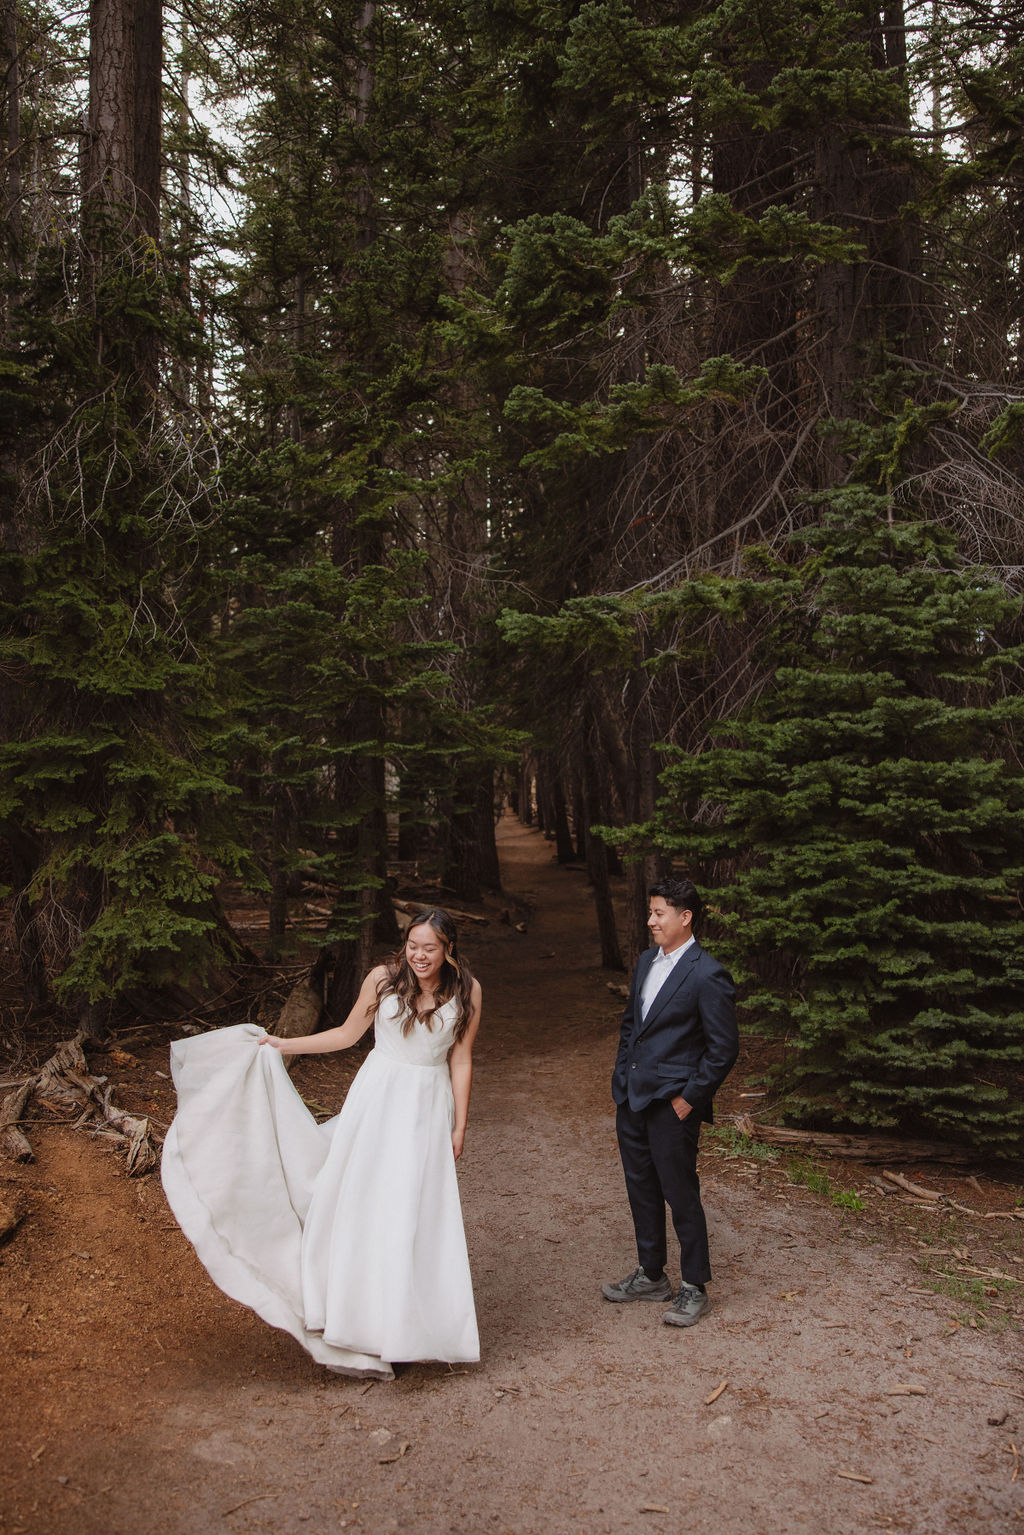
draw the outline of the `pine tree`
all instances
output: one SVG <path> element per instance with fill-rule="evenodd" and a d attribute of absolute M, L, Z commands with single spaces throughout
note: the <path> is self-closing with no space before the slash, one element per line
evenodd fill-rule
<path fill-rule="evenodd" d="M 159 101 L 159 7 L 146 6 L 140 35 L 132 4 L 114 0 L 91 8 L 89 153 L 82 158 L 78 215 L 52 228 L 21 267 L 6 335 L 6 392 L 0 458 L 9 467 L 0 572 L 0 653 L 4 674 L 0 800 L 23 968 L 30 1000 L 42 1001 L 50 989 L 70 1015 L 98 1035 L 116 998 L 149 1006 L 156 991 L 200 975 L 232 948 L 215 897 L 223 872 L 243 870 L 248 859 L 232 819 L 224 707 L 215 692 L 204 576 L 216 510 L 215 446 L 194 413 L 165 407 L 162 371 L 178 346 L 185 357 L 195 343 L 174 279 L 161 260 L 155 203 L 154 111 L 137 138 L 136 103 Z"/>
<path fill-rule="evenodd" d="M 787 1036 L 785 1100 L 790 1112 L 817 1122 L 923 1130 L 1006 1154 L 1019 1154 L 1024 1138 L 1019 1082 L 1024 1062 L 1024 769 L 1019 752 L 1024 651 L 1012 643 L 1022 606 L 982 571 L 962 568 L 948 532 L 898 512 L 882 497 L 850 488 L 837 496 L 821 525 L 796 537 L 807 559 L 744 586 L 745 606 L 772 615 L 771 635 L 761 659 L 776 675 L 747 714 L 720 721 L 710 747 L 693 757 L 671 750 L 655 832 L 659 845 L 715 881 L 726 949 L 748 981 L 747 1010 Z"/>

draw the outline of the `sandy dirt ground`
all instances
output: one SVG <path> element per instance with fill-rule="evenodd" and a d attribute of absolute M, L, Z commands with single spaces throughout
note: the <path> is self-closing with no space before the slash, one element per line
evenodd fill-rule
<path fill-rule="evenodd" d="M 993 1535 L 1024 1529 L 1024 1354 L 1021 1335 L 1024 1224 L 1012 1214 L 1022 1192 L 1007 1181 L 902 1168 L 977 1210 L 923 1209 L 870 1188 L 865 1168 L 829 1169 L 864 1194 L 865 1211 L 847 1211 L 717 1134 L 707 1138 L 703 1168 L 715 1271 L 713 1311 L 691 1331 L 662 1326 L 660 1305 L 613 1306 L 600 1299 L 601 1282 L 635 1266 L 608 1091 L 620 1006 L 601 967 L 584 873 L 557 867 L 541 835 L 506 820 L 501 829 L 505 886 L 531 912 L 525 934 L 495 919 L 463 936 L 486 993 L 469 1135 L 460 1175 L 482 1342 L 480 1366 L 409 1365 L 388 1385 L 323 1373 L 293 1341 L 218 1294 L 169 1216 L 157 1179 L 127 1180 L 114 1150 L 68 1125 L 31 1125 L 36 1163 L 0 1169 L 0 1189 L 28 1204 L 25 1220 L 0 1253 L 0 1535 L 192 1535 L 353 1531 L 536 1535 L 614 1535 L 633 1530 L 711 1535 L 842 1535 L 888 1529 L 923 1535 Z M 173 1100 L 163 1037 L 120 1077 L 118 1093 L 166 1120 Z M 308 1100 L 333 1111 L 354 1063 L 323 1056 L 300 1063 L 294 1079 Z M 750 1058 L 730 1078 L 719 1119 L 749 1106 Z"/>

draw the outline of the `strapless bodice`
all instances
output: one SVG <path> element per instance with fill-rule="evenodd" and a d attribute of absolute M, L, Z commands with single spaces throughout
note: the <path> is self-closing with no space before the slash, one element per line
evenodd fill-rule
<path fill-rule="evenodd" d="M 375 1017 L 375 1049 L 380 1054 L 407 1065 L 434 1067 L 445 1065 L 454 1039 L 457 1014 L 457 1002 L 453 997 L 434 1014 L 431 1027 L 417 1019 L 408 1033 L 403 1033 L 401 1023 L 403 1008 L 397 997 L 389 995 L 382 1000 Z"/>

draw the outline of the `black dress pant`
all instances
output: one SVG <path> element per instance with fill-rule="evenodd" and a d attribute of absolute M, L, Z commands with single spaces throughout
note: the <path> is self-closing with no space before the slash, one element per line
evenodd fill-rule
<path fill-rule="evenodd" d="M 636 1236 L 639 1263 L 653 1276 L 662 1270 L 667 1258 L 665 1206 L 670 1209 L 681 1252 L 681 1278 L 688 1283 L 702 1285 L 711 1278 L 706 1220 L 701 1202 L 696 1162 L 701 1120 L 694 1112 L 681 1121 L 668 1099 L 654 1101 L 641 1110 L 632 1110 L 628 1103 L 617 1106 L 616 1130 Z"/>

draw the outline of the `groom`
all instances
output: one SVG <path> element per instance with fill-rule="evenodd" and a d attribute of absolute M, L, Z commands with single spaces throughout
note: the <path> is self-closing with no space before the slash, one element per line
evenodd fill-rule
<path fill-rule="evenodd" d="M 646 950 L 637 963 L 622 1021 L 620 1042 L 612 1082 L 618 1141 L 636 1234 L 639 1266 L 627 1279 L 603 1285 L 603 1295 L 613 1303 L 639 1300 L 672 1301 L 662 1320 L 674 1326 L 693 1326 L 711 1305 L 705 1286 L 710 1277 L 707 1231 L 696 1166 L 700 1124 L 713 1118 L 712 1100 L 738 1056 L 738 1037 L 734 1011 L 735 989 L 727 971 L 693 938 L 693 927 L 699 923 L 703 902 L 688 879 L 667 878 L 651 886 L 648 925 L 657 947 Z M 681 1251 L 682 1284 L 674 1298 L 663 1268 L 667 1257 L 665 1203 L 671 1212 Z"/>

